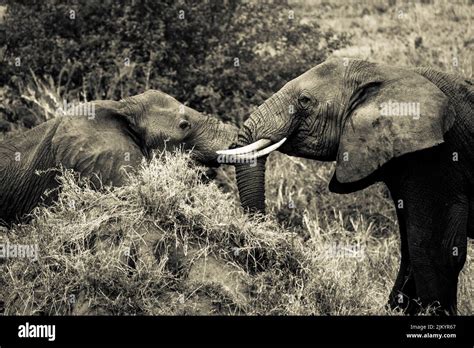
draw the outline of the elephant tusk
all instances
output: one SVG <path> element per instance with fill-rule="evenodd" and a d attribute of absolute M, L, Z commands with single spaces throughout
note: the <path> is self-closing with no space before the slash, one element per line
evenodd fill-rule
<path fill-rule="evenodd" d="M 252 152 L 257 151 L 271 144 L 271 140 L 267 139 L 261 139 L 251 144 L 241 147 L 233 149 L 216 151 L 217 154 L 222 155 L 241 155 Z"/>
<path fill-rule="evenodd" d="M 263 156 L 267 155 L 276 150 L 288 139 L 285 137 L 278 142 L 255 153 L 247 153 L 240 155 L 236 155 L 235 158 L 237 160 L 247 160 L 256 159 Z"/>

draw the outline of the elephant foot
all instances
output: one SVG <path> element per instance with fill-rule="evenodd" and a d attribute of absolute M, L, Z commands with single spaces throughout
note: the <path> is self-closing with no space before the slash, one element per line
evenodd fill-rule
<path fill-rule="evenodd" d="M 422 307 L 418 298 L 410 297 L 405 294 L 401 292 L 398 292 L 390 295 L 386 308 L 389 310 L 400 310 L 403 314 L 410 315 L 416 315 L 422 311 Z"/>
<path fill-rule="evenodd" d="M 428 314 L 438 316 L 456 315 L 457 311 L 456 304 L 456 297 L 449 298 L 443 297 L 444 301 L 436 300 L 433 294 L 425 294 L 421 293 L 415 294 L 413 287 L 413 292 L 407 291 L 404 292 L 399 290 L 393 289 L 390 295 L 386 308 L 389 310 L 399 310 L 408 315 Z"/>
<path fill-rule="evenodd" d="M 431 299 L 429 300 L 423 300 L 423 296 L 418 296 L 413 293 L 409 293 L 394 289 L 391 293 L 386 307 L 387 310 L 399 310 L 406 315 L 428 314 L 437 316 L 456 315 L 456 306 L 452 304 L 452 300 L 448 305 L 441 304 L 440 301 Z"/>
<path fill-rule="evenodd" d="M 389 296 L 389 299 L 386 307 L 390 310 L 401 310 L 404 314 L 413 315 L 417 314 L 421 308 L 420 303 L 417 297 L 414 277 L 410 265 L 402 265 L 399 274 L 392 290 Z"/>

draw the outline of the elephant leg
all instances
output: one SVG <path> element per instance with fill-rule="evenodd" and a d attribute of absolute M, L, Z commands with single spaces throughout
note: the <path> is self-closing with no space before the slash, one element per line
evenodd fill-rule
<path fill-rule="evenodd" d="M 405 170 L 397 173 L 392 178 L 392 182 L 387 182 L 397 207 L 397 213 L 401 221 L 400 228 L 402 244 L 402 260 L 400 272 L 391 295 L 391 300 L 397 296 L 397 291 L 416 293 L 412 303 L 408 304 L 407 312 L 412 313 L 424 308 L 431 306 L 435 308 L 437 314 L 456 314 L 456 299 L 458 276 L 465 262 L 467 250 L 467 237 L 469 202 L 466 195 L 462 177 L 445 162 L 421 161 L 415 162 L 402 163 Z M 405 261 L 407 254 L 410 261 Z M 413 305 L 418 302 L 421 307 Z"/>
<path fill-rule="evenodd" d="M 412 265 L 417 295 L 423 306 L 436 305 L 440 306 L 436 309 L 437 314 L 456 314 L 458 276 L 466 260 L 467 246 L 467 219 L 468 205 L 460 202 L 450 206 L 446 211 L 446 224 L 442 230 L 441 238 L 433 234 L 424 233 L 424 238 L 420 240 L 419 235 L 420 230 L 414 225 L 408 233 L 408 240 L 410 259 Z M 436 221 L 435 216 L 430 216 L 431 221 Z M 437 243 L 429 243 L 433 240 Z M 431 232 L 436 230 L 432 227 Z M 428 241 L 428 237 L 433 238 Z"/>
<path fill-rule="evenodd" d="M 392 309 L 401 309 L 404 313 L 413 314 L 416 312 L 417 304 L 413 301 L 416 297 L 416 288 L 413 273 L 410 262 L 407 237 L 406 221 L 402 210 L 396 209 L 399 226 L 401 243 L 401 259 L 399 271 L 395 283 L 389 296 L 388 306 Z M 397 208 L 398 198 L 397 200 L 398 195 L 394 192 L 391 193 Z"/>
<path fill-rule="evenodd" d="M 443 258 L 442 264 L 440 268 L 440 273 L 442 273 L 447 281 L 442 284 L 442 293 L 446 298 L 446 309 L 449 314 L 457 314 L 457 296 L 458 278 L 467 258 L 467 238 L 468 226 L 469 204 L 467 197 L 464 198 L 451 206 L 447 213 L 447 224 L 445 229 L 441 246 Z"/>

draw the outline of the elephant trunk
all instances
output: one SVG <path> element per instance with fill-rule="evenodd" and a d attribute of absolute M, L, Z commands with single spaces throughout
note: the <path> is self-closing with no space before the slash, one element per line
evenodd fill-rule
<path fill-rule="evenodd" d="M 225 123 L 212 117 L 208 116 L 203 119 L 202 115 L 198 114 L 195 119 L 195 127 L 192 135 L 192 139 L 195 139 L 193 146 L 193 157 L 197 160 L 204 164 L 212 166 L 216 166 L 220 165 L 217 151 L 223 148 L 227 148 L 232 144 L 236 143 L 239 130 L 235 125 Z"/>
<path fill-rule="evenodd" d="M 236 164 L 235 168 L 236 172 L 237 182 L 241 204 L 244 209 L 253 212 L 265 213 L 265 169 L 266 157 L 262 157 L 256 160 L 256 165 L 252 166 L 245 164 Z"/>
<path fill-rule="evenodd" d="M 274 145 L 267 147 L 275 149 L 283 143 L 286 136 L 291 132 L 292 124 L 290 115 L 292 110 L 291 109 L 288 95 L 285 90 L 281 90 L 263 103 L 249 118 L 244 124 L 238 136 L 238 147 L 242 147 L 262 139 L 270 140 Z M 265 212 L 265 166 L 268 153 L 264 151 L 262 156 L 258 155 L 266 149 L 258 151 L 252 163 L 236 163 L 236 169 L 237 183 L 242 207 L 252 212 Z M 280 145 L 274 144 L 279 141 Z"/>
<path fill-rule="evenodd" d="M 246 163 L 236 163 L 235 168 L 238 188 L 241 204 L 244 209 L 253 212 L 265 213 L 265 166 L 267 156 L 256 159 L 252 164 Z M 261 116 L 254 115 L 259 112 L 258 110 L 254 113 L 253 113 L 244 125 L 238 136 L 237 147 L 243 147 L 253 142 L 252 130 L 256 125 L 254 124 L 256 119 Z"/>

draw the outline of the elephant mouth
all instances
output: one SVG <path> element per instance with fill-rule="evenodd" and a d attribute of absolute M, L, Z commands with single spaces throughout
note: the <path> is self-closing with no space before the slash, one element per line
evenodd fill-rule
<path fill-rule="evenodd" d="M 256 159 L 267 155 L 281 147 L 288 138 L 285 137 L 278 141 L 274 143 L 269 139 L 261 139 L 254 142 L 248 145 L 241 147 L 232 149 L 215 151 L 220 156 L 231 156 L 235 159 L 242 160 L 247 160 Z"/>

